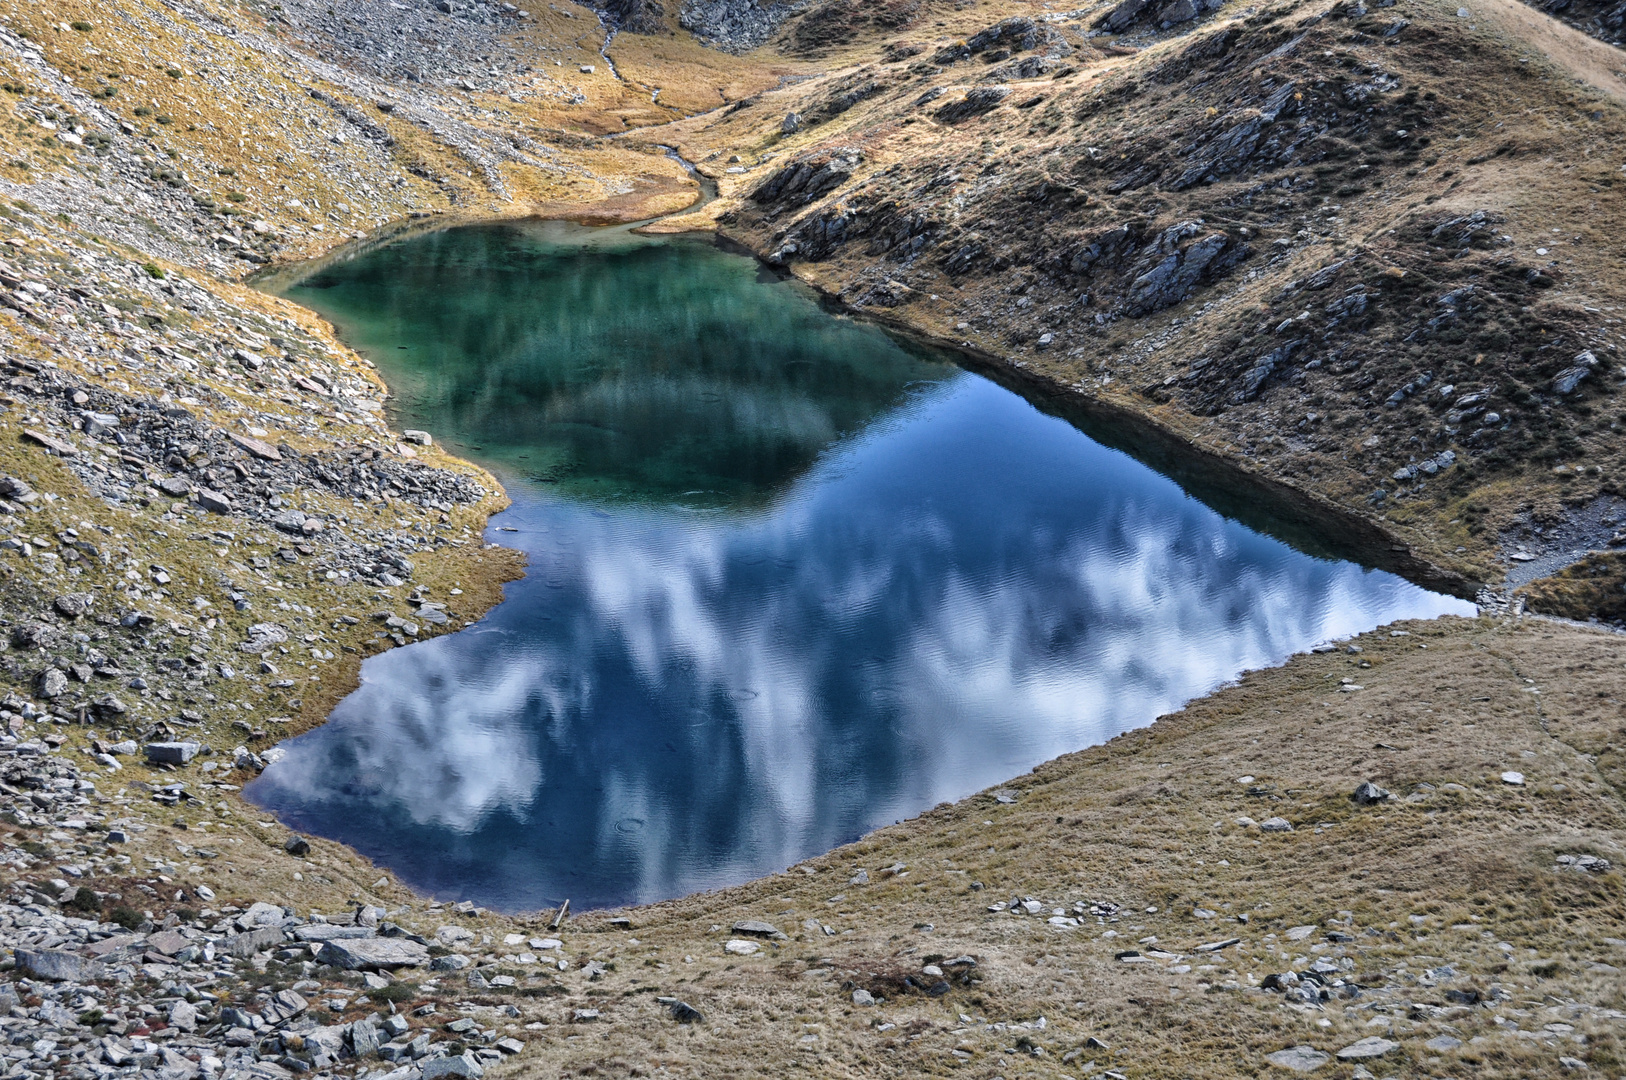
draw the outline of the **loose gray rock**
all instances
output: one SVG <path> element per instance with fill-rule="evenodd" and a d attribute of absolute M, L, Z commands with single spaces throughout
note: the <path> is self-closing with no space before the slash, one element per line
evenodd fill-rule
<path fill-rule="evenodd" d="M 185 1001 L 177 1001 L 172 1004 L 169 1011 L 168 1020 L 170 1026 L 186 1032 L 191 1032 L 196 1028 L 198 1020 L 198 1010 L 195 1006 Z"/>
<path fill-rule="evenodd" d="M 733 925 L 733 932 L 740 934 L 763 937 L 783 937 L 782 932 L 777 927 L 759 920 L 746 920 Z"/>
<path fill-rule="evenodd" d="M 377 1028 L 370 1023 L 356 1022 L 351 1028 L 351 1042 L 355 1056 L 359 1059 L 369 1058 L 377 1055 L 381 1044 Z"/>
<path fill-rule="evenodd" d="M 197 755 L 201 748 L 200 743 L 189 741 L 163 742 L 147 744 L 144 749 L 146 758 L 151 762 L 181 765 L 188 763 Z"/>
<path fill-rule="evenodd" d="M 274 1026 L 282 1024 L 304 1012 L 308 1007 L 308 1002 L 303 996 L 292 990 L 284 990 L 277 993 L 263 1009 L 261 1014 L 265 1022 Z"/>
<path fill-rule="evenodd" d="M 58 613 L 67 618 L 76 619 L 88 613 L 91 607 L 93 599 L 89 594 L 79 593 L 74 593 L 56 597 L 53 602 L 53 607 Z"/>
<path fill-rule="evenodd" d="M 274 623 L 255 623 L 248 628 L 248 640 L 238 646 L 239 650 L 248 653 L 261 654 L 278 644 L 288 641 L 288 631 L 283 627 Z"/>
<path fill-rule="evenodd" d="M 233 509 L 233 504 L 229 498 L 222 493 L 206 488 L 198 490 L 197 497 L 198 504 L 204 509 L 210 512 L 220 514 L 230 514 Z"/>
<path fill-rule="evenodd" d="M 1360 805 L 1370 805 L 1381 802 L 1390 798 L 1390 792 L 1368 781 L 1363 783 L 1357 787 L 1351 797 L 1353 801 Z"/>
<path fill-rule="evenodd" d="M 1329 1055 L 1306 1045 L 1298 1045 L 1266 1055 L 1265 1060 L 1272 1065 L 1298 1072 L 1309 1072 L 1322 1067 L 1331 1060 Z"/>
<path fill-rule="evenodd" d="M 1399 1048 L 1399 1043 L 1375 1035 L 1358 1041 L 1338 1051 L 1336 1055 L 1339 1060 L 1348 1061 L 1367 1060 L 1385 1055 Z"/>
<path fill-rule="evenodd" d="M 36 950 L 17 948 L 16 953 L 16 963 L 18 968 L 36 977 L 51 981 L 90 982 L 105 978 L 109 972 L 103 964 L 69 952 L 57 950 Z"/>
<path fill-rule="evenodd" d="M 680 1000 L 675 1000 L 670 1004 L 669 1009 L 672 1018 L 679 1023 L 700 1023 L 704 1021 L 704 1015 L 696 1008 Z"/>
<path fill-rule="evenodd" d="M 318 957 L 318 961 L 348 970 L 383 970 L 427 965 L 429 961 L 428 949 L 423 945 L 403 938 L 370 938 L 372 939 L 335 940 L 325 943 Z"/>
<path fill-rule="evenodd" d="M 435 1080 L 440 1077 L 459 1077 L 474 1080 L 483 1076 L 483 1068 L 472 1053 L 466 1053 L 457 1056 L 433 1059 L 424 1062 L 421 1068 L 422 1080 Z"/>
<path fill-rule="evenodd" d="M 67 692 L 68 686 L 68 680 L 66 674 L 58 668 L 50 667 L 41 672 L 36 681 L 36 691 L 39 697 L 50 699 L 54 699 Z"/>
<path fill-rule="evenodd" d="M 870 1007 L 876 1005 L 876 1000 L 869 990 L 859 988 L 852 991 L 852 1000 L 854 1005 L 862 1007 Z"/>
<path fill-rule="evenodd" d="M 286 916 L 284 910 L 276 905 L 260 901 L 254 903 L 235 920 L 239 929 L 247 930 L 259 927 L 280 926 Z"/>
<path fill-rule="evenodd" d="M 255 953 L 282 943 L 284 935 L 280 926 L 258 928 L 247 932 L 229 936 L 216 943 L 216 951 L 232 957 L 241 959 L 249 957 Z"/>
<path fill-rule="evenodd" d="M 1582 381 L 1588 378 L 1592 370 L 1598 363 L 1596 356 L 1588 349 L 1577 355 L 1571 366 L 1564 369 L 1555 376 L 1552 383 L 1554 392 L 1561 396 L 1573 393 Z"/>
<path fill-rule="evenodd" d="M 1273 817 L 1259 823 L 1259 828 L 1266 832 L 1287 832 L 1293 829 L 1292 824 L 1283 817 Z"/>

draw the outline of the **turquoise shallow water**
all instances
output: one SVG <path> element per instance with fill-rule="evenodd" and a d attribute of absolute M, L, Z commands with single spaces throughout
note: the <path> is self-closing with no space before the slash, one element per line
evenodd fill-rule
<path fill-rule="evenodd" d="M 1157 473 L 982 377 L 823 310 L 801 287 L 763 273 L 754 262 L 693 241 L 651 240 L 557 224 L 456 229 L 403 242 L 327 268 L 288 295 L 324 314 L 386 374 L 402 426 L 419 426 L 498 472 L 515 500 L 491 537 L 526 550 L 530 570 L 479 625 L 368 660 L 361 687 L 247 790 L 291 825 L 348 842 L 432 894 L 510 909 L 648 901 L 749 879 L 1142 724 L 1250 669 L 1394 619 L 1473 611 L 1469 605 L 1351 563 L 1316 558 L 1221 515 Z"/>

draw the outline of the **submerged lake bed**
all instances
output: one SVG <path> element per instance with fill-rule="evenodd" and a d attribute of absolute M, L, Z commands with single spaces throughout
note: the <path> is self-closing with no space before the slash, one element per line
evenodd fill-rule
<path fill-rule="evenodd" d="M 420 427 L 501 478 L 514 504 L 493 520 L 489 538 L 524 550 L 530 566 L 499 606 L 468 630 L 374 656 L 327 724 L 294 740 L 246 793 L 291 826 L 346 842 L 429 894 L 512 910 L 647 902 L 755 878 L 1149 721 L 1253 668 L 1396 619 L 1472 613 L 1472 606 L 1354 563 L 1317 557 L 1218 513 L 1166 477 L 984 377 L 824 308 L 805 287 L 700 241 L 535 223 L 453 229 L 401 241 L 325 267 L 286 293 L 322 314 L 385 375 L 399 427 Z"/>

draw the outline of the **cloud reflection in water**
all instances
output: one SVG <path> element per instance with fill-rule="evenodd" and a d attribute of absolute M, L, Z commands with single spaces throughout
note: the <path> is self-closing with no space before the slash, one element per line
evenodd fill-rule
<path fill-rule="evenodd" d="M 362 687 L 250 788 L 250 795 L 293 825 L 349 842 L 432 894 L 510 909 L 648 901 L 749 879 L 1139 725 L 1250 669 L 1276 663 L 1312 644 L 1396 619 L 1473 610 L 1384 573 L 1312 558 L 1219 516 L 1164 478 L 977 376 L 959 374 L 830 452 L 767 511 L 749 515 L 693 514 L 670 508 L 598 509 L 521 490 L 503 520 L 532 559 L 528 574 L 478 627 L 369 659 Z"/>

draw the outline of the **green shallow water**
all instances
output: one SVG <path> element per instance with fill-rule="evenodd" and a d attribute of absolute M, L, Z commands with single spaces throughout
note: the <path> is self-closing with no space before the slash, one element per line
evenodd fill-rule
<path fill-rule="evenodd" d="M 431 429 L 448 444 L 512 477 L 549 485 L 560 494 L 605 500 L 681 500 L 692 505 L 758 506 L 810 467 L 818 455 L 891 405 L 909 383 L 939 381 L 955 371 L 941 360 L 915 354 L 889 341 L 878 329 L 825 313 L 802 286 L 769 275 L 754 262 L 696 240 L 641 238 L 619 229 L 594 233 L 559 222 L 440 231 L 332 266 L 285 293 L 330 318 L 347 341 L 382 364 L 402 426 Z"/>

